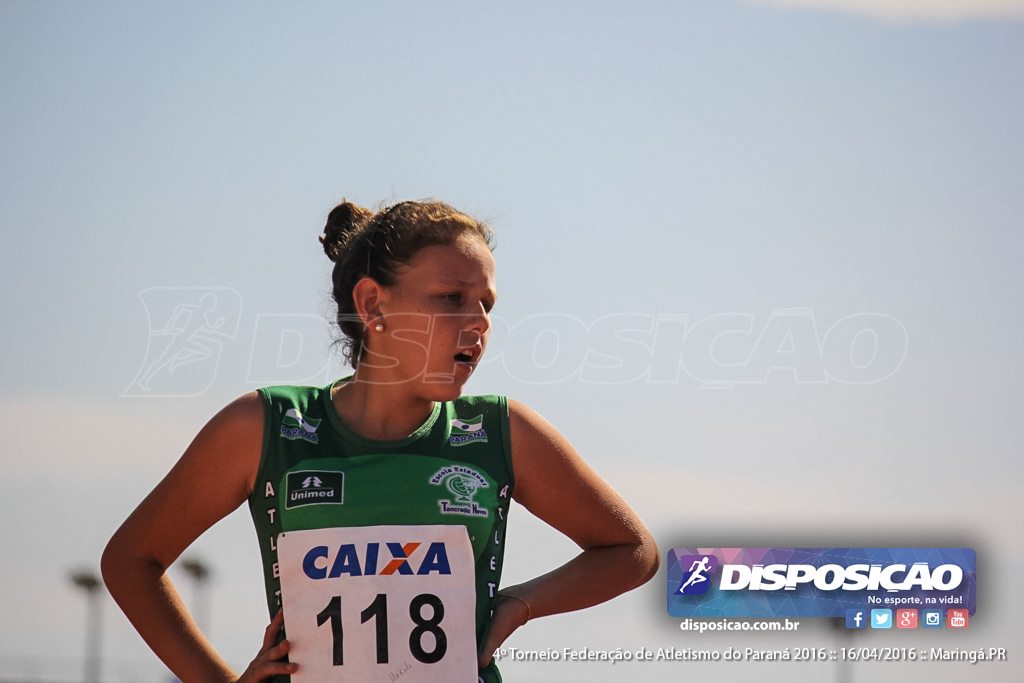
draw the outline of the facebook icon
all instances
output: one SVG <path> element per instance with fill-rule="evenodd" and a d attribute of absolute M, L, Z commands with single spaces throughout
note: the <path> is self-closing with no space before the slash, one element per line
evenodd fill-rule
<path fill-rule="evenodd" d="M 846 609 L 846 628 L 861 629 L 866 628 L 866 617 L 864 609 Z"/>

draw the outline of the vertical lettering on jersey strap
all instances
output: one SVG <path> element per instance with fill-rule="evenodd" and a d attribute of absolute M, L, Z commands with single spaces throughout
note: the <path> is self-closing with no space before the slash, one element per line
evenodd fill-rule
<path fill-rule="evenodd" d="M 269 592 L 276 584 L 278 588 L 272 594 L 278 607 L 281 607 L 281 592 L 279 588 L 280 575 L 280 567 L 277 556 L 277 533 L 267 528 L 271 532 L 268 536 L 267 552 L 264 556 L 264 562 L 270 564 L 271 577 L 266 580 L 269 599 Z M 276 503 L 276 493 L 273 483 L 266 479 L 264 489 L 264 503 L 270 526 L 275 525 L 277 512 Z M 255 509 L 254 511 L 254 522 L 255 520 Z"/>

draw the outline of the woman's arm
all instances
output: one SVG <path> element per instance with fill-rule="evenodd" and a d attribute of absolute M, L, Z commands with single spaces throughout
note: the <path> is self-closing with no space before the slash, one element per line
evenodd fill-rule
<path fill-rule="evenodd" d="M 261 455 L 264 417 L 261 399 L 254 391 L 229 404 L 202 429 L 174 467 L 119 528 L 106 547 L 101 562 L 104 579 L 111 594 L 148 645 L 181 681 L 218 683 L 239 680 L 198 629 L 165 572 L 168 566 L 202 533 L 245 501 L 253 486 Z M 271 661 L 287 653 L 287 644 L 273 645 L 280 622 L 271 637 L 272 623 L 259 654 L 242 678 L 255 681 L 276 673 L 290 673 L 294 665 Z"/>
<path fill-rule="evenodd" d="M 581 609 L 603 602 L 644 583 L 653 576 L 659 566 L 659 553 L 651 534 L 623 499 L 586 464 L 562 435 L 537 413 L 517 402 L 509 401 L 511 440 L 515 481 L 514 498 L 538 517 L 576 542 L 583 551 L 568 563 L 530 581 L 502 589 L 501 595 L 516 596 L 498 601 L 487 638 L 481 648 L 480 665 L 486 665 L 493 652 L 512 632 L 530 618 Z"/>

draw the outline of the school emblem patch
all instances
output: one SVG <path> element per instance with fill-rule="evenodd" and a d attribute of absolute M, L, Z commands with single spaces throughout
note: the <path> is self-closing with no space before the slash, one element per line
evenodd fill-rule
<path fill-rule="evenodd" d="M 489 483 L 480 473 L 473 469 L 458 465 L 451 465 L 441 469 L 429 480 L 432 485 L 442 485 L 453 495 L 454 499 L 439 499 L 440 511 L 444 514 L 454 514 L 486 517 L 489 513 L 487 509 L 482 507 L 473 499 L 478 489 L 489 487 Z"/>

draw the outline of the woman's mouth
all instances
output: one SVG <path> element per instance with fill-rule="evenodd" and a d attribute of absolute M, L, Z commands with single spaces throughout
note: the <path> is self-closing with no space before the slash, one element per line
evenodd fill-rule
<path fill-rule="evenodd" d="M 479 346 L 475 346 L 460 350 L 453 358 L 457 363 L 475 365 L 482 354 L 483 349 Z"/>

